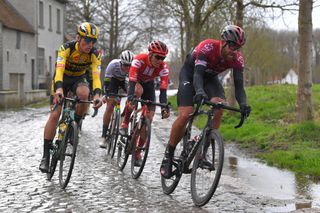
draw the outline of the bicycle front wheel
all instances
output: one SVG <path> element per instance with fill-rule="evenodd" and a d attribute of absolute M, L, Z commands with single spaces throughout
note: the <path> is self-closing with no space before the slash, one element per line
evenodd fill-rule
<path fill-rule="evenodd" d="M 69 127 L 68 126 L 61 144 L 60 157 L 59 178 L 59 182 L 62 189 L 65 189 L 68 184 L 73 170 L 76 154 L 78 142 L 78 131 L 77 124 L 74 120 Z"/>
<path fill-rule="evenodd" d="M 110 121 L 108 127 L 108 131 L 105 137 L 107 147 L 106 148 L 106 153 L 109 155 L 112 149 L 112 136 L 114 129 L 113 131 L 115 120 L 115 112 L 113 112 L 111 116 Z"/>
<path fill-rule="evenodd" d="M 131 164 L 131 170 L 132 178 L 137 179 L 141 174 L 144 168 L 147 158 L 150 144 L 151 134 L 151 123 L 149 119 L 148 118 L 144 118 L 144 120 L 140 121 L 142 125 L 137 125 L 134 131 L 134 133 L 131 139 L 131 143 L 133 146 L 133 150 Z"/>
<path fill-rule="evenodd" d="M 204 135 L 201 141 L 194 160 L 191 176 L 191 191 L 192 199 L 195 205 L 200 207 L 206 204 L 210 200 L 214 193 L 218 185 L 220 178 L 223 166 L 224 154 L 224 149 L 223 140 L 220 134 L 217 130 L 213 129 L 208 135 Z"/>
<path fill-rule="evenodd" d="M 119 131 L 120 116 L 120 112 L 121 111 L 115 110 L 115 114 L 114 118 L 115 117 L 114 121 L 112 125 L 112 128 L 110 140 L 111 154 L 111 158 L 113 158 L 115 153 L 116 147 Z"/>

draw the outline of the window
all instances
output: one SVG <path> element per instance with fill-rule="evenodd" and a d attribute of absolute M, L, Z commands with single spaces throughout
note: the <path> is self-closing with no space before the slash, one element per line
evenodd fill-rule
<path fill-rule="evenodd" d="M 60 18 L 61 20 L 60 13 L 60 9 L 57 9 L 57 33 L 59 33 L 60 35 L 61 31 L 61 21 Z"/>
<path fill-rule="evenodd" d="M 52 31 L 52 7 L 53 6 L 49 5 L 49 31 Z"/>
<path fill-rule="evenodd" d="M 27 53 L 25 53 L 24 58 L 25 59 L 25 63 L 27 63 Z"/>
<path fill-rule="evenodd" d="M 44 75 L 45 61 L 45 49 L 43 48 L 38 48 L 38 64 L 39 62 L 38 66 L 39 64 L 38 69 L 39 69 L 38 72 L 39 75 Z"/>
<path fill-rule="evenodd" d="M 44 4 L 41 0 L 39 3 L 39 28 L 44 28 Z"/>
<path fill-rule="evenodd" d="M 9 51 L 7 51 L 7 62 L 9 62 Z"/>
<path fill-rule="evenodd" d="M 16 31 L 16 49 L 20 49 L 21 45 L 21 32 L 20 31 Z"/>

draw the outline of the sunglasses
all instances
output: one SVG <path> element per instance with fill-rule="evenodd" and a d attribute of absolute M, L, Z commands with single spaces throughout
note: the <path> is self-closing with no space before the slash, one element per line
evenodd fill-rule
<path fill-rule="evenodd" d="M 163 60 L 161 61 L 165 60 L 166 57 L 161 56 L 157 55 L 154 55 L 154 57 L 158 60 Z"/>
<path fill-rule="evenodd" d="M 94 45 L 97 41 L 97 39 L 88 37 L 84 37 L 84 39 L 85 43 L 89 44 L 91 41 Z"/>
<path fill-rule="evenodd" d="M 235 51 L 241 48 L 241 46 L 233 42 L 228 42 L 228 46 L 230 50 L 231 49 L 233 51 Z"/>
<path fill-rule="evenodd" d="M 130 67 L 132 65 L 130 64 L 121 63 L 122 66 L 126 67 Z"/>

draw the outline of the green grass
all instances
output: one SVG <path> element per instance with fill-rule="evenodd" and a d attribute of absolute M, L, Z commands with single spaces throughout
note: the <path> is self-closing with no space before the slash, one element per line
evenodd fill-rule
<path fill-rule="evenodd" d="M 295 120 L 296 91 L 297 87 L 293 85 L 274 85 L 270 86 L 258 86 L 246 88 L 248 102 L 252 108 L 251 115 L 240 129 L 236 129 L 233 127 L 239 123 L 239 115 L 235 114 L 233 115 L 225 111 L 222 123 L 220 129 L 225 141 L 237 143 L 240 147 L 244 148 L 255 156 L 265 160 L 268 164 L 282 168 L 288 169 L 299 174 L 304 174 L 319 180 L 320 178 L 320 85 L 313 85 L 313 93 L 314 121 L 297 124 Z M 199 127 L 204 125 L 205 119 L 200 119 L 194 124 Z M 171 103 L 175 103 L 175 97 L 170 98 Z"/>

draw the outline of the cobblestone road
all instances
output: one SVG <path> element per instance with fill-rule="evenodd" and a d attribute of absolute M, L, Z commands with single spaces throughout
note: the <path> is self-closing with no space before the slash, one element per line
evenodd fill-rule
<path fill-rule="evenodd" d="M 161 188 L 159 169 L 167 138 L 173 120 L 173 116 L 168 120 L 161 120 L 158 112 L 155 118 L 153 125 L 152 142 L 146 166 L 139 180 L 132 180 L 128 165 L 123 172 L 119 172 L 114 160 L 110 159 L 98 145 L 100 139 L 102 118 L 102 109 L 96 118 L 87 117 L 84 123 L 74 170 L 69 184 L 65 191 L 60 189 L 56 173 L 52 181 L 47 181 L 44 175 L 39 172 L 38 167 L 42 152 L 43 129 L 48 115 L 48 108 L 39 109 L 25 109 L 21 111 L 14 111 L 0 112 L 0 146 L 0 212 L 255 212 L 284 212 L 288 211 L 287 205 L 293 204 L 295 200 L 277 200 L 254 192 L 251 187 L 244 183 L 238 178 L 234 178 L 226 174 L 222 175 L 219 187 L 210 202 L 203 208 L 194 207 L 192 201 L 190 193 L 190 175 L 183 176 L 175 192 L 170 196 L 164 195 Z M 316 211 L 308 208 L 306 212 L 318 212 Z M 300 209 L 295 212 L 305 212 Z"/>

